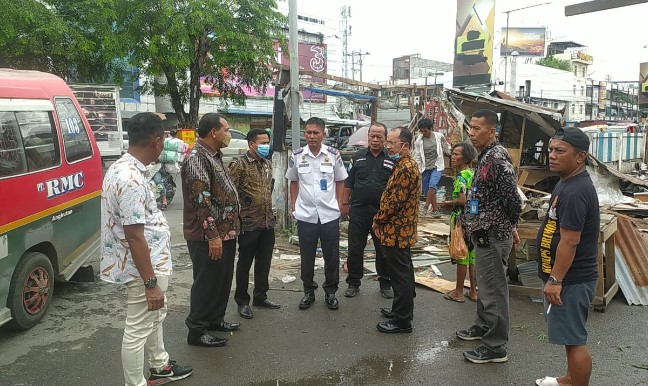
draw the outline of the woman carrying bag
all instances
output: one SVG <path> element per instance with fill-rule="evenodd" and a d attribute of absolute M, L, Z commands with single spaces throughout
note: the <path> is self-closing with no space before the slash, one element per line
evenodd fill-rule
<path fill-rule="evenodd" d="M 472 245 L 463 234 L 464 207 L 467 201 L 467 193 L 472 185 L 474 173 L 469 164 L 477 158 L 477 149 L 467 141 L 453 145 L 451 155 L 451 165 L 457 173 L 452 194 L 452 200 L 440 203 L 441 207 L 451 207 L 450 226 L 451 231 L 450 244 L 450 252 L 452 263 L 457 265 L 456 274 L 456 286 L 454 290 L 448 292 L 444 295 L 445 299 L 458 302 L 464 302 L 464 295 L 473 301 L 477 300 L 474 271 L 475 253 Z M 470 290 L 464 294 L 463 290 L 465 278 L 468 271 L 470 282 Z"/>

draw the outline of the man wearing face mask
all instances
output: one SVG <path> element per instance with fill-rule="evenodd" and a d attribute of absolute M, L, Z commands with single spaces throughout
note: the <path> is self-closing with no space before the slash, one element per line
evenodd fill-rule
<path fill-rule="evenodd" d="M 271 195 L 273 184 L 271 163 L 267 158 L 270 153 L 270 140 L 267 132 L 260 129 L 253 129 L 248 132 L 247 137 L 249 148 L 248 152 L 231 163 L 229 168 L 232 179 L 237 189 L 241 206 L 242 233 L 238 237 L 239 249 L 239 256 L 236 268 L 236 290 L 234 298 L 238 306 L 238 312 L 241 317 L 248 319 L 253 317 L 248 290 L 249 272 L 254 260 L 254 286 L 252 306 L 271 309 L 277 309 L 281 307 L 267 298 L 267 292 L 269 288 L 268 277 L 270 269 L 275 239 L 275 219 L 272 209 L 272 199 Z"/>
<path fill-rule="evenodd" d="M 409 129 L 400 127 L 392 130 L 387 137 L 386 146 L 389 157 L 396 163 L 381 198 L 379 211 L 374 217 L 372 228 L 384 247 L 391 282 L 394 294 L 391 310 L 387 309 L 381 309 L 381 313 L 391 320 L 379 322 L 376 329 L 383 333 L 412 333 L 412 324 L 415 292 L 414 283 L 414 272 L 411 255 L 411 246 L 417 242 L 417 224 L 418 218 L 419 196 L 421 189 L 421 174 L 416 162 L 410 153 L 412 141 L 412 135 Z"/>
<path fill-rule="evenodd" d="M 231 139 L 228 122 L 221 114 L 209 113 L 201 117 L 197 131 L 199 138 L 183 164 L 181 170 L 184 205 L 183 217 L 184 223 L 184 234 L 193 266 L 193 283 L 191 291 L 190 311 L 185 323 L 189 330 L 187 341 L 191 345 L 209 347 L 223 346 L 228 341 L 211 335 L 208 330 L 228 332 L 237 330 L 241 324 L 223 321 L 230 293 L 233 275 L 236 241 L 240 228 L 240 207 L 236 187 L 222 161 L 222 148 L 227 147 Z"/>

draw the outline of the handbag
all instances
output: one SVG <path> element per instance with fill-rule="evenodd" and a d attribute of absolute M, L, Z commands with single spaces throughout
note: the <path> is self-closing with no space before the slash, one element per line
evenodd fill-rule
<path fill-rule="evenodd" d="M 454 227 L 450 240 L 449 251 L 451 258 L 456 259 L 464 259 L 468 254 L 468 248 L 464 239 L 464 233 L 460 221 L 457 220 Z"/>

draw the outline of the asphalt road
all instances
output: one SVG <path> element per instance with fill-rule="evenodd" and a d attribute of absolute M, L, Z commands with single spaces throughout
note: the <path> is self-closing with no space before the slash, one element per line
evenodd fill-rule
<path fill-rule="evenodd" d="M 177 196 L 166 213 L 172 228 L 174 271 L 168 296 L 170 311 L 165 322 L 165 344 L 173 359 L 194 366 L 194 374 L 176 385 L 444 385 L 534 385 L 534 379 L 546 375 L 560 375 L 566 368 L 564 349 L 547 343 L 541 304 L 532 302 L 528 297 L 511 297 L 511 334 L 508 364 L 473 365 L 462 358 L 462 352 L 475 347 L 477 343 L 459 341 L 454 336 L 455 330 L 471 326 L 476 306 L 471 301 L 461 304 L 444 300 L 441 295 L 422 287 L 416 287 L 414 333 L 401 335 L 386 335 L 376 332 L 375 324 L 381 320 L 378 309 L 391 304 L 379 295 L 377 282 L 365 278 L 358 297 L 350 299 L 342 297 L 345 275 L 341 273 L 340 310 L 332 311 L 325 308 L 322 291 L 318 291 L 316 304 L 310 309 L 303 311 L 296 308 L 301 297 L 299 280 L 285 285 L 278 279 L 289 274 L 299 277 L 296 271 L 273 271 L 269 298 L 283 305 L 279 310 L 254 309 L 255 319 L 243 320 L 237 314 L 233 299 L 228 308 L 228 320 L 242 323 L 241 329 L 230 336 L 226 348 L 200 348 L 187 345 L 184 319 L 187 315 L 191 282 L 191 265 L 181 234 L 181 197 Z M 125 313 L 125 291 L 119 286 L 95 282 L 91 283 L 59 283 L 48 316 L 39 324 L 27 332 L 14 332 L 0 327 L 0 385 L 123 385 L 120 357 L 121 338 Z M 648 370 L 634 367 L 648 364 L 647 308 L 627 306 L 621 297 L 610 305 L 605 313 L 592 312 L 590 318 L 590 347 L 595 360 L 591 385 L 648 385 Z M 452 266 L 441 265 L 444 276 L 452 276 Z M 315 272 L 320 284 L 323 280 L 322 269 Z"/>

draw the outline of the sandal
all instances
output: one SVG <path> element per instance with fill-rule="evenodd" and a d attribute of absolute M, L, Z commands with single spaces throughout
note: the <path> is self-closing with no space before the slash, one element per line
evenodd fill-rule
<path fill-rule="evenodd" d="M 162 211 L 166 211 L 167 209 L 167 204 L 161 204 L 161 209 Z"/>
<path fill-rule="evenodd" d="M 557 378 L 547 376 L 540 379 L 536 379 L 535 383 L 536 383 L 537 386 L 560 386 L 560 385 L 557 380 Z"/>
<path fill-rule="evenodd" d="M 477 299 L 471 297 L 469 292 L 467 290 L 465 293 L 464 291 L 464 296 L 469 299 L 473 302 L 477 302 Z"/>
<path fill-rule="evenodd" d="M 444 299 L 461 303 L 463 303 L 466 301 L 462 298 L 455 298 L 451 295 L 449 294 L 453 291 L 446 292 L 443 296 Z"/>

